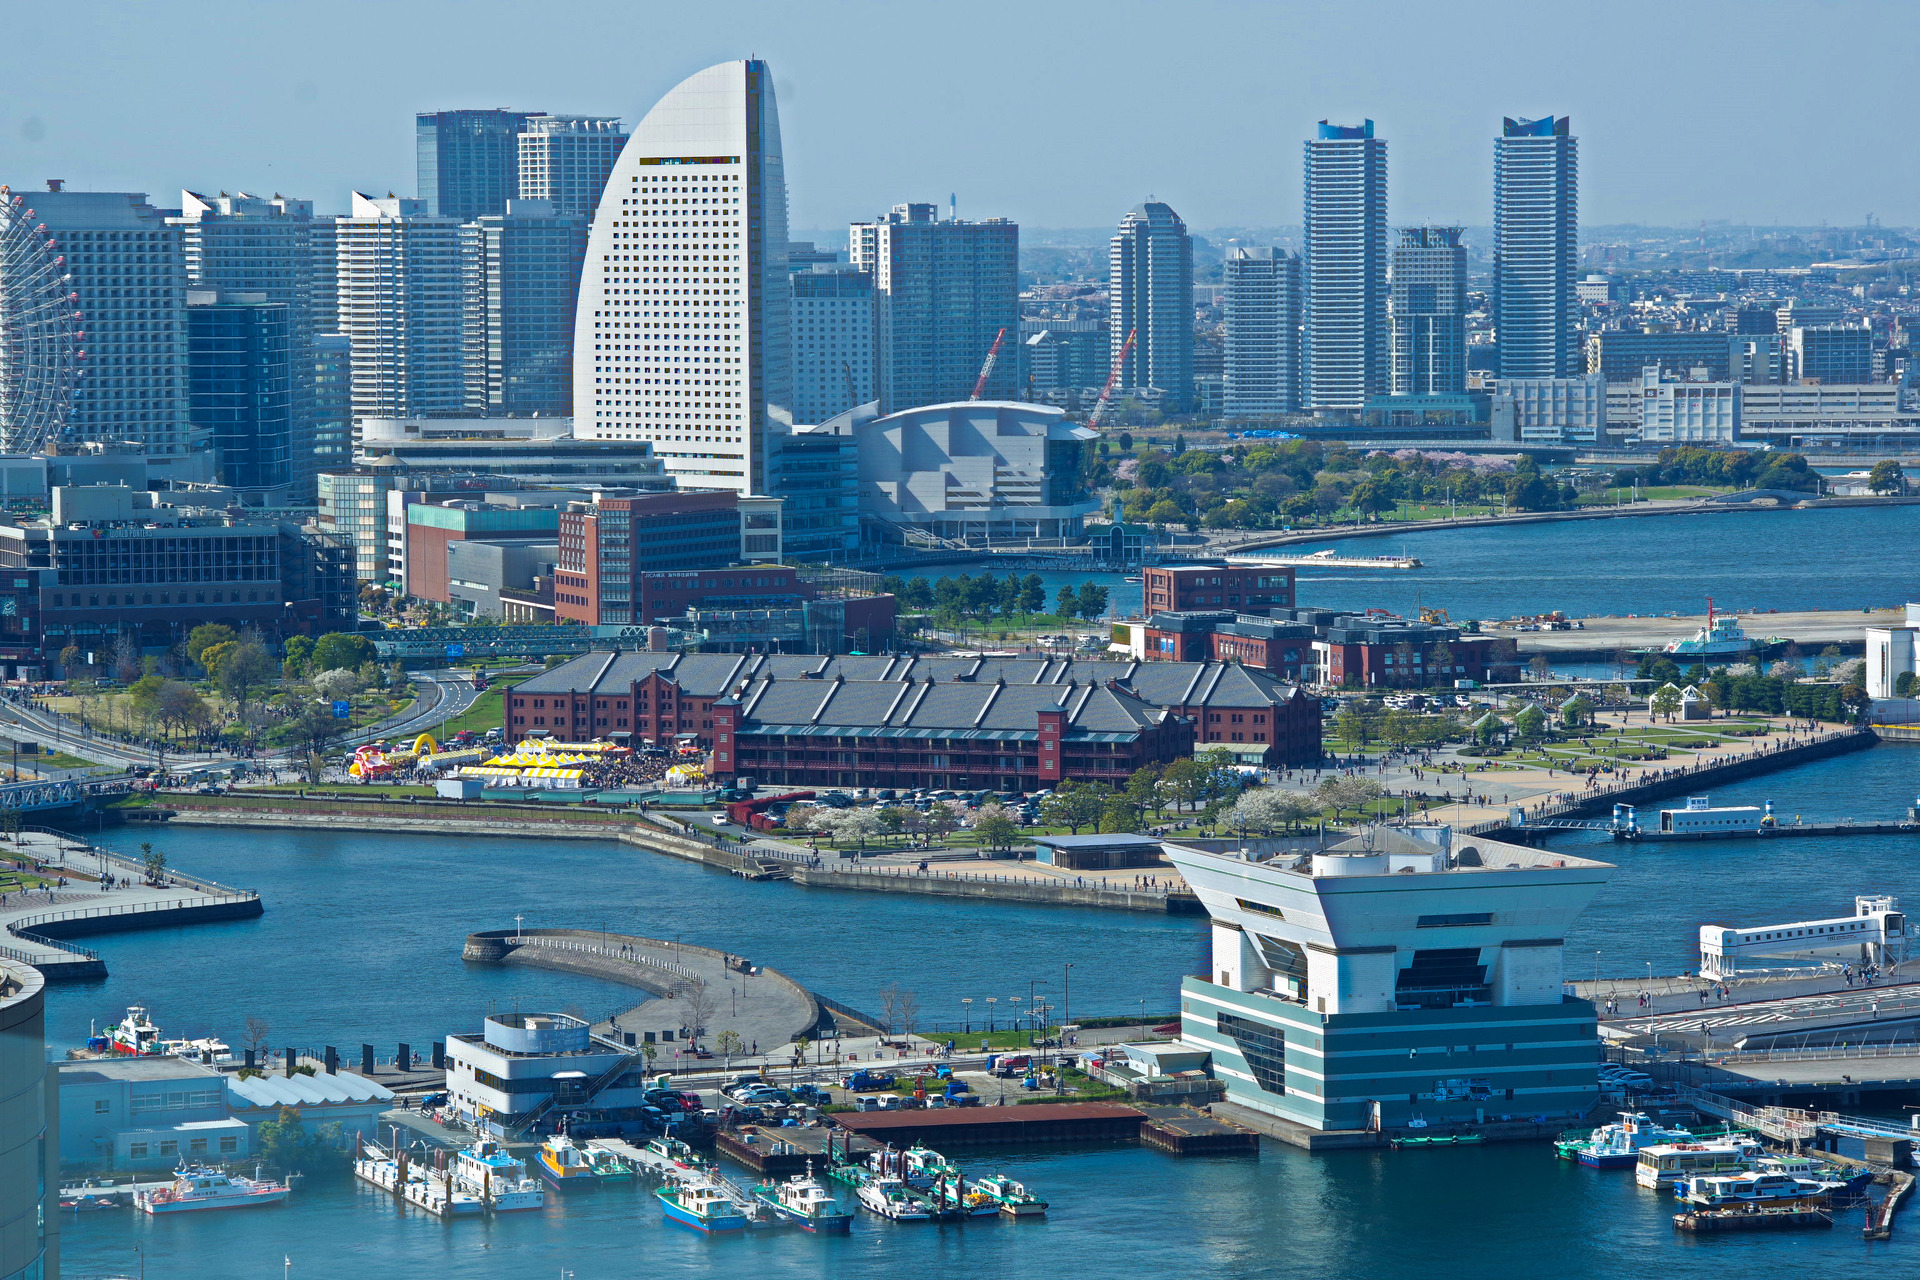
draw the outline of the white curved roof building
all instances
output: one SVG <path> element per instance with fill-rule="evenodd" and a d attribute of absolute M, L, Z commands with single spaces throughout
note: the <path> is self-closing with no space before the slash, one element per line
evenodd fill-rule
<path fill-rule="evenodd" d="M 770 69 L 764 61 L 747 60 L 713 66 L 688 78 L 661 99 L 634 130 L 610 176 L 592 225 L 578 303 L 574 360 L 575 433 L 582 438 L 647 441 L 682 486 L 766 493 L 765 444 L 768 422 L 791 423 L 790 322 L 791 288 L 786 265 L 787 211 L 778 120 Z"/>

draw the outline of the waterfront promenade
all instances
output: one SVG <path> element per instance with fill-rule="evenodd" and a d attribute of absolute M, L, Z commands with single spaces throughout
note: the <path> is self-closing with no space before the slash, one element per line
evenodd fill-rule
<path fill-rule="evenodd" d="M 0 898 L 0 955 L 39 968 L 51 982 L 78 981 L 105 976 L 105 965 L 96 952 L 66 940 L 80 936 L 256 915 L 262 910 L 258 895 L 169 871 L 149 880 L 142 864 L 93 845 L 50 832 L 22 832 L 0 846 L 0 866 L 25 866 L 42 887 L 12 890 Z"/>

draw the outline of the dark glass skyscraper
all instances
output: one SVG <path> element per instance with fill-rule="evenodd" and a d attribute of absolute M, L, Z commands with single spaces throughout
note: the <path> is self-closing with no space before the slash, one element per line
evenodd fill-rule
<path fill-rule="evenodd" d="M 1568 117 L 1549 116 L 1534 120 L 1506 118 L 1495 148 L 1493 311 L 1502 376 L 1522 378 L 1571 376 L 1579 371 L 1576 282 L 1577 252 L 1578 149 Z"/>
<path fill-rule="evenodd" d="M 310 438 L 296 443 L 294 415 L 294 309 L 284 302 L 270 302 L 264 293 L 230 293 L 190 290 L 187 296 L 189 419 L 195 428 L 211 432 L 218 481 L 241 491 L 249 501 L 277 504 L 289 501 L 313 452 Z"/>
<path fill-rule="evenodd" d="M 505 214 L 507 200 L 519 194 L 519 137 L 531 118 L 543 114 L 496 109 L 419 112 L 416 117 L 418 197 L 425 202 L 427 215 L 470 221 L 476 217 Z"/>
<path fill-rule="evenodd" d="M 1459 227 L 1403 227 L 1392 256 L 1390 310 L 1392 341 L 1391 395 L 1399 396 L 1461 395 L 1465 389 L 1466 250 L 1461 244 Z"/>

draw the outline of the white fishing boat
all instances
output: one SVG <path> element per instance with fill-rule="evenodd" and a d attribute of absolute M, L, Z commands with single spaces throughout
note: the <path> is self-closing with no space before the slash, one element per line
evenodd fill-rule
<path fill-rule="evenodd" d="M 454 1186 L 478 1196 L 494 1213 L 540 1209 L 544 1203 L 544 1191 L 541 1183 L 528 1175 L 525 1163 L 504 1152 L 497 1140 L 481 1138 L 456 1153 L 452 1170 Z"/>
<path fill-rule="evenodd" d="M 249 1207 L 282 1202 L 289 1193 L 285 1183 L 239 1177 L 200 1166 L 180 1169 L 173 1181 L 165 1187 L 135 1192 L 135 1207 L 151 1215 L 212 1209 Z"/>
<path fill-rule="evenodd" d="M 813 1233 L 844 1233 L 850 1229 L 852 1214 L 842 1208 L 831 1191 L 808 1170 L 805 1175 L 794 1175 L 782 1182 L 766 1184 L 754 1188 L 753 1194 L 780 1218 Z"/>
<path fill-rule="evenodd" d="M 874 1176 L 869 1178 L 858 1188 L 857 1197 L 860 1206 L 882 1217 L 896 1221 L 924 1221 L 935 1217 L 932 1205 L 913 1191 L 902 1179 L 890 1176 Z"/>
<path fill-rule="evenodd" d="M 996 1174 L 975 1180 L 972 1185 L 976 1191 L 990 1197 L 997 1203 L 999 1212 L 1011 1216 L 1028 1216 L 1045 1215 L 1049 1203 L 1036 1196 L 1020 1183 L 1005 1175 Z"/>

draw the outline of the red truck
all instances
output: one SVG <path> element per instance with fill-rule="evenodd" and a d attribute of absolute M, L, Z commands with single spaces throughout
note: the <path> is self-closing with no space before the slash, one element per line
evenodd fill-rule
<path fill-rule="evenodd" d="M 772 825 L 771 820 L 765 818 L 765 810 L 776 804 L 814 800 L 815 792 L 807 790 L 757 797 L 753 799 L 729 803 L 725 809 L 730 822 L 760 830 L 769 830 Z M 763 819 L 766 824 L 755 820 L 756 818 Z"/>

